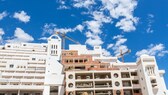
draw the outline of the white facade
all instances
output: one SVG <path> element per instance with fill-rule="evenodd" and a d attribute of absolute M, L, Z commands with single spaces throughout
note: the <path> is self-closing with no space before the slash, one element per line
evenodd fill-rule
<path fill-rule="evenodd" d="M 117 57 L 107 57 L 103 55 L 102 48 L 99 46 L 95 46 L 93 50 L 88 50 L 85 45 L 70 45 L 69 48 L 70 51 L 78 51 L 78 55 L 91 55 L 93 61 L 98 61 L 103 64 L 109 65 L 105 67 L 109 70 L 78 70 L 81 69 L 77 67 L 78 71 L 69 71 L 63 72 L 63 66 L 60 62 L 62 61 L 61 54 L 62 54 L 61 45 L 61 39 L 57 35 L 53 35 L 48 39 L 48 43 L 43 44 L 29 43 L 19 43 L 7 44 L 3 46 L 0 46 L 0 95 L 65 95 L 63 94 L 70 95 L 80 95 L 81 92 L 89 92 L 89 95 L 149 95 L 168 95 L 168 92 L 166 88 L 163 76 L 165 72 L 164 70 L 159 70 L 156 62 L 155 57 L 151 56 L 144 55 L 139 58 L 137 62 L 129 63 L 123 63 L 118 60 Z M 111 94 L 116 92 L 120 90 L 120 94 Z M 111 70 L 108 68 L 119 68 Z M 66 74 L 64 78 L 64 73 Z"/>
<path fill-rule="evenodd" d="M 61 40 L 57 35 L 53 35 L 48 39 L 48 43 L 44 44 L 25 43 L 21 43 L 7 44 L 5 46 L 1 46 L 0 49 L 0 95 L 54 95 L 63 95 L 64 91 L 63 82 L 64 76 L 62 73 L 62 64 L 60 63 L 61 49 Z"/>
<path fill-rule="evenodd" d="M 139 58 L 137 62 L 129 63 L 123 63 L 119 61 L 118 61 L 116 57 L 107 57 L 103 56 L 102 52 L 101 47 L 94 47 L 94 50 L 87 50 L 86 46 L 82 45 L 70 45 L 70 50 L 76 50 L 78 51 L 78 55 L 92 55 L 93 60 L 98 60 L 101 62 L 105 63 L 109 63 L 108 68 L 115 67 L 119 69 L 119 70 L 91 70 L 79 71 L 81 70 L 66 71 L 66 88 L 67 94 L 65 95 L 81 95 L 78 93 L 82 93 L 86 92 L 90 95 L 100 95 L 98 94 L 107 95 L 168 95 L 168 92 L 166 88 L 165 83 L 163 76 L 165 72 L 164 70 L 159 70 L 154 56 L 143 55 Z M 109 77 L 107 78 L 104 76 L 104 78 L 96 78 L 96 75 L 100 75 L 100 76 L 106 75 Z M 118 90 L 122 93 L 116 94 L 117 89 Z M 115 82 L 116 83 L 117 82 L 121 85 L 117 86 L 116 86 Z M 118 76 L 117 78 L 113 77 L 116 76 L 113 74 L 117 74 Z"/>

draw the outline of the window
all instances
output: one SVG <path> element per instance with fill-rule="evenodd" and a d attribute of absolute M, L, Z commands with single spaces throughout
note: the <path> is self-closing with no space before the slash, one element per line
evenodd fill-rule
<path fill-rule="evenodd" d="M 68 95 L 73 95 L 73 92 L 69 92 Z"/>
<path fill-rule="evenodd" d="M 115 82 L 115 86 L 119 86 L 121 84 L 118 82 L 119 81 Z"/>
<path fill-rule="evenodd" d="M 68 85 L 69 88 L 72 88 L 73 86 L 72 82 L 71 84 L 70 82 Z"/>
<path fill-rule="evenodd" d="M 81 63 L 83 63 L 83 60 L 81 59 L 78 61 Z"/>
<path fill-rule="evenodd" d="M 118 78 L 118 74 L 116 72 L 114 75 L 115 78 Z"/>
<path fill-rule="evenodd" d="M 121 95 L 121 91 L 119 90 L 117 90 L 116 93 L 116 95 Z"/>
<path fill-rule="evenodd" d="M 85 59 L 84 58 L 84 62 L 87 62 L 89 60 Z"/>
<path fill-rule="evenodd" d="M 73 75 L 71 73 L 69 76 L 69 79 L 73 79 Z"/>
<path fill-rule="evenodd" d="M 29 93 L 24 93 L 24 95 L 29 95 Z"/>
<path fill-rule="evenodd" d="M 12 64 L 11 63 L 9 67 L 12 68 L 15 66 Z"/>
<path fill-rule="evenodd" d="M 42 95 L 39 93 L 35 93 L 35 95 Z"/>
<path fill-rule="evenodd" d="M 79 60 L 75 59 L 75 63 L 78 63 L 78 61 Z"/>
<path fill-rule="evenodd" d="M 17 93 L 12 93 L 12 95 L 17 95 Z"/>
<path fill-rule="evenodd" d="M 32 60 L 36 60 L 36 58 L 32 58 Z"/>

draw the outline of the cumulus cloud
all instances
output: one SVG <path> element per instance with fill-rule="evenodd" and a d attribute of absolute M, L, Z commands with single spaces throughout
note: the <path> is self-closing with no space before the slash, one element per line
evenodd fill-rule
<path fill-rule="evenodd" d="M 112 20 L 113 19 L 108 16 L 104 15 L 105 14 L 101 11 L 95 11 L 91 14 L 93 15 L 93 19 L 100 22 L 101 24 L 101 22 L 104 23 L 113 23 L 111 22 Z"/>
<path fill-rule="evenodd" d="M 2 36 L 6 33 L 4 31 L 1 27 L 0 30 L 0 45 L 3 41 Z"/>
<path fill-rule="evenodd" d="M 138 19 L 139 18 L 126 19 L 128 18 L 124 18 L 122 19 L 118 22 L 116 23 L 116 27 L 118 27 L 122 30 L 126 32 L 130 32 L 136 30 L 135 25 L 136 23 L 137 25 Z"/>
<path fill-rule="evenodd" d="M 124 31 L 124 32 L 128 32 L 135 31 L 136 29 L 136 25 L 138 24 L 139 18 L 134 16 L 134 14 L 133 14 L 138 2 L 137 0 L 101 0 L 97 2 L 98 1 L 92 0 L 71 0 L 72 2 L 71 6 L 70 4 L 69 6 L 76 8 L 83 8 L 87 9 L 85 10 L 80 14 L 84 15 L 88 15 L 90 19 L 82 22 L 80 25 L 84 27 L 80 28 L 77 28 L 79 31 L 85 27 L 83 31 L 86 32 L 85 34 L 87 38 L 85 43 L 91 46 L 97 45 L 101 45 L 104 43 L 102 39 L 101 38 L 101 34 L 103 33 L 102 29 L 105 23 L 106 24 L 114 24 L 114 26 Z M 60 30 L 61 32 L 61 30 L 65 32 L 70 32 L 74 31 L 75 28 L 64 28 Z M 61 4 L 68 6 L 68 2 L 67 5 L 65 1 L 65 0 L 59 0 Z M 121 39 L 120 42 L 122 41 L 126 41 L 125 39 Z M 95 45 L 96 41 L 98 41 L 97 44 L 96 43 Z M 124 47 L 123 45 L 122 49 Z M 121 43 L 116 43 L 119 44 Z M 59 27 L 58 29 L 60 29 Z"/>
<path fill-rule="evenodd" d="M 124 31 L 125 32 L 130 32 L 136 30 L 136 27 L 135 27 L 137 24 L 139 19 L 138 17 L 134 17 L 133 13 L 137 5 L 137 0 L 102 0 L 100 1 L 102 5 L 102 6 L 94 8 L 92 6 L 96 5 L 96 2 L 93 0 L 75 0 L 73 6 L 74 4 L 74 7 L 82 8 L 86 8 L 90 11 L 87 12 L 88 15 L 91 15 L 92 20 L 82 22 L 85 24 L 87 30 L 91 36 L 86 35 L 87 38 L 86 43 L 87 45 L 88 43 L 88 39 L 89 41 L 94 40 L 93 42 L 96 40 L 94 39 L 98 36 L 99 36 L 97 40 L 102 43 L 104 42 L 101 40 L 102 28 L 105 23 L 109 23 L 113 24 L 115 23 L 111 20 L 115 19 L 118 20 L 115 26 Z M 85 3 L 83 2 L 91 2 L 89 3 Z M 120 40 L 122 41 L 126 40 L 124 39 Z M 91 43 L 89 45 L 93 46 L 95 45 L 91 45 Z M 86 34 L 88 34 L 87 32 Z M 95 35 L 96 37 L 94 37 Z M 101 45 L 100 43 L 99 45 Z M 80 1 L 82 2 L 79 2 Z"/>
<path fill-rule="evenodd" d="M 129 49 L 128 48 L 125 44 L 127 40 L 126 37 L 125 39 L 123 35 L 117 35 L 113 37 L 113 40 L 116 40 L 116 43 L 112 44 L 108 44 L 107 49 L 112 49 L 114 52 L 115 56 L 118 56 L 119 55 L 121 50 L 123 51 L 121 52 L 125 52 Z"/>
<path fill-rule="evenodd" d="M 14 35 L 14 37 L 11 37 L 13 38 L 6 41 L 10 43 L 21 42 L 30 42 L 34 40 L 34 38 L 30 35 L 20 28 L 16 28 Z"/>
<path fill-rule="evenodd" d="M 52 23 L 48 23 L 50 24 L 46 23 L 43 28 L 43 35 L 48 34 L 54 34 L 56 32 L 66 33 L 71 32 L 78 31 L 82 32 L 84 28 L 84 26 L 80 25 L 82 24 L 77 25 L 73 28 L 58 28 L 56 24 Z"/>
<path fill-rule="evenodd" d="M 28 16 L 26 12 L 22 11 L 18 12 L 15 12 L 13 17 L 21 21 L 22 22 L 26 23 L 30 21 L 30 16 Z"/>
<path fill-rule="evenodd" d="M 78 25 L 73 29 L 76 30 L 80 30 L 78 31 L 82 32 L 84 28 L 85 27 L 80 24 Z"/>
<path fill-rule="evenodd" d="M 91 38 L 93 37 L 88 38 L 85 43 L 91 46 L 98 46 L 102 44 L 103 44 L 103 42 L 100 37 L 96 36 L 95 37 Z"/>
<path fill-rule="evenodd" d="M 119 39 L 125 36 L 121 35 L 117 35 L 112 38 L 114 39 Z"/>
<path fill-rule="evenodd" d="M 139 51 L 136 52 L 136 56 L 140 56 L 144 54 L 145 54 L 153 56 L 163 56 L 168 53 L 168 50 L 165 50 L 165 46 L 164 45 L 160 43 L 161 44 L 155 44 L 157 45 L 151 44 L 149 45 L 147 49 L 143 49 Z"/>
<path fill-rule="evenodd" d="M 56 3 L 58 3 L 58 5 L 57 9 L 60 10 L 65 9 L 69 9 L 71 8 L 65 5 L 66 4 L 66 0 L 56 0 Z"/>
<path fill-rule="evenodd" d="M 86 21 L 86 24 L 89 30 L 90 30 L 95 34 L 100 34 L 101 32 L 100 28 L 101 28 L 102 25 L 103 24 L 98 21 L 93 20 L 91 21 Z"/>
<path fill-rule="evenodd" d="M 45 41 L 49 38 L 46 37 L 42 37 L 37 40 L 43 40 Z"/>
<path fill-rule="evenodd" d="M 96 3 L 95 2 L 94 0 L 74 0 L 73 6 L 79 8 L 83 8 L 81 7 L 88 8 L 92 5 Z"/>
<path fill-rule="evenodd" d="M 105 49 L 102 49 L 103 56 L 111 56 L 111 53 Z"/>
<path fill-rule="evenodd" d="M 108 44 L 107 47 L 107 49 L 109 49 L 113 47 L 115 45 L 113 44 Z"/>
<path fill-rule="evenodd" d="M 86 32 L 86 35 L 87 39 L 85 43 L 91 46 L 100 45 L 104 44 L 103 43 L 102 39 L 100 38 L 100 34 L 102 34 L 102 30 L 101 29 L 103 25 L 103 23 L 111 23 L 111 18 L 108 17 L 103 14 L 103 12 L 101 12 L 95 11 L 91 13 L 93 20 L 87 21 L 84 22 L 85 26 L 86 25 L 88 31 L 89 29 L 89 32 Z M 96 42 L 97 40 L 97 44 L 93 43 L 90 42 Z"/>
<path fill-rule="evenodd" d="M 1 13 L 0 14 L 0 20 L 1 20 L 5 17 L 7 16 L 7 12 L 5 11 Z"/>
<path fill-rule="evenodd" d="M 148 19 L 148 23 L 146 31 L 148 33 L 153 33 L 155 31 L 152 29 L 152 25 L 154 21 L 154 15 L 152 14 L 148 14 L 148 18 L 146 19 Z"/>
<path fill-rule="evenodd" d="M 127 32 L 134 31 L 136 29 L 135 26 L 138 22 L 138 18 L 133 16 L 133 13 L 137 5 L 137 0 L 102 0 L 103 8 L 104 10 L 108 10 L 110 14 L 111 17 L 115 19 L 119 19 L 121 17 L 123 18 L 118 22 L 116 23 L 116 27 L 118 27 L 124 31 Z"/>

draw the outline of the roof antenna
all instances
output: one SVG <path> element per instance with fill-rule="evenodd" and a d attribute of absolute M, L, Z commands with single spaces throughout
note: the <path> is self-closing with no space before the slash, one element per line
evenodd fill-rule
<path fill-rule="evenodd" d="M 65 47 L 65 39 L 67 39 L 77 44 L 81 44 L 80 43 L 65 35 L 65 33 L 57 32 L 54 33 L 57 34 L 61 36 L 62 36 L 62 48 L 64 51 Z"/>
<path fill-rule="evenodd" d="M 125 55 L 131 52 L 131 50 L 129 48 L 128 50 L 124 52 L 121 50 L 120 51 L 120 55 L 117 56 L 117 58 L 121 58 L 123 63 L 124 63 L 124 55 Z"/>

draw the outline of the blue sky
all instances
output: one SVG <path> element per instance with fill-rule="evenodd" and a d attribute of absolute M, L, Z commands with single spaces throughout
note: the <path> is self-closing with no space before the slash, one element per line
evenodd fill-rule
<path fill-rule="evenodd" d="M 96 45 L 102 45 L 105 55 L 107 56 L 111 55 L 114 56 L 118 54 L 120 49 L 124 51 L 130 48 L 132 52 L 128 55 L 125 56 L 125 61 L 129 62 L 130 61 L 134 62 L 140 54 L 147 54 L 151 55 L 156 56 L 157 62 L 160 69 L 165 69 L 166 73 L 164 76 L 168 88 L 168 67 L 167 65 L 168 59 L 168 11 L 167 0 L 110 0 L 23 0 L 0 0 L 0 44 L 10 43 L 17 42 L 35 42 L 42 43 L 46 42 L 46 38 L 53 34 L 54 31 L 65 32 L 67 36 L 68 36 L 81 43 L 81 44 L 85 44 L 90 48 Z M 71 44 L 72 42 L 66 40 L 66 48 L 68 48 L 68 44 Z"/>

